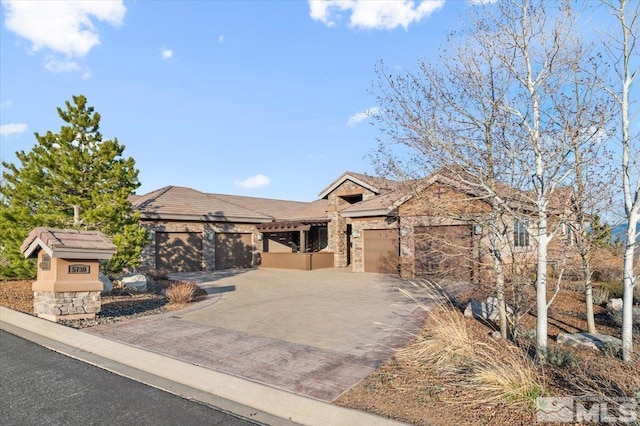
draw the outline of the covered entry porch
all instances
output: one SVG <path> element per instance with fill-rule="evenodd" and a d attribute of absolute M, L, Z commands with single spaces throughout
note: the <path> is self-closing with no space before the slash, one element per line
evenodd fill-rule
<path fill-rule="evenodd" d="M 301 221 L 275 221 L 258 225 L 257 230 L 262 234 L 263 250 L 261 257 L 261 268 L 273 268 L 307 270 L 334 267 L 334 253 L 325 251 L 328 244 L 327 224 L 330 220 Z"/>

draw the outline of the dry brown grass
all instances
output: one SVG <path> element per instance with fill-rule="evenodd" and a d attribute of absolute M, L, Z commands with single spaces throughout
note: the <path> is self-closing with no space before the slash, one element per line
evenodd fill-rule
<path fill-rule="evenodd" d="M 474 402 L 520 404 L 530 407 L 534 405 L 537 397 L 546 394 L 544 384 L 534 363 L 522 349 L 514 345 L 501 341 L 479 341 L 472 335 L 465 317 L 461 313 L 447 298 L 440 295 L 436 288 L 425 290 L 437 304 L 430 312 L 425 329 L 429 330 L 420 336 L 410 345 L 399 351 L 398 358 L 403 361 L 421 364 L 427 369 L 432 369 L 443 375 L 451 375 L 463 380 L 465 386 L 476 390 L 482 397 Z M 417 301 L 417 298 L 404 291 L 406 295 Z M 418 302 L 423 309 L 428 309 L 425 304 Z"/>
<path fill-rule="evenodd" d="M 429 325 L 430 333 L 417 339 L 412 345 L 406 347 L 399 351 L 398 357 L 405 360 L 431 365 L 443 370 L 457 370 L 467 365 L 474 356 L 475 352 L 474 340 L 468 331 L 463 315 L 452 307 L 441 304 L 433 309 L 429 315 Z"/>
<path fill-rule="evenodd" d="M 488 345 L 477 352 L 471 369 L 472 373 L 469 381 L 471 386 L 487 394 L 484 400 L 476 401 L 489 403 L 499 401 L 517 404 L 521 404 L 531 407 L 535 406 L 536 398 L 547 394 L 541 375 L 533 362 L 519 347 L 510 346 L 508 351 L 498 351 L 496 347 Z"/>
<path fill-rule="evenodd" d="M 198 293 L 199 288 L 194 281 L 180 281 L 172 284 L 165 290 L 165 294 L 170 304 L 183 305 L 194 301 Z"/>

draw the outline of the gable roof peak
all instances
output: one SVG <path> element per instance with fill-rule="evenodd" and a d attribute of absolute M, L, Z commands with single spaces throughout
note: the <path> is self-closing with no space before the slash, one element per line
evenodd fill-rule
<path fill-rule="evenodd" d="M 377 194 L 390 190 L 396 189 L 401 184 L 399 182 L 384 178 L 372 176 L 365 174 L 348 171 L 346 171 L 328 186 L 320 192 L 319 197 L 321 198 L 325 198 L 336 188 L 346 181 L 349 180 Z"/>

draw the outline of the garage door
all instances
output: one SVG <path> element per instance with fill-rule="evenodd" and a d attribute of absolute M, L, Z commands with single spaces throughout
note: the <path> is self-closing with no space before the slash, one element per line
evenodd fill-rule
<path fill-rule="evenodd" d="M 384 230 L 364 230 L 364 268 L 365 272 L 391 273 L 399 273 L 399 250 L 398 229 L 386 229 Z"/>
<path fill-rule="evenodd" d="M 470 281 L 472 276 L 471 239 L 471 227 L 466 225 L 448 225 L 446 226 L 416 227 L 414 230 L 415 234 L 415 272 L 417 276 L 433 279 L 444 279 L 460 281 Z"/>
<path fill-rule="evenodd" d="M 202 270 L 202 234 L 186 232 L 185 233 L 171 232 L 156 232 L 156 268 L 161 269 L 167 269 L 171 271 L 187 272 L 198 271 Z"/>
<path fill-rule="evenodd" d="M 251 268 L 252 264 L 252 247 L 251 234 L 235 233 L 218 233 L 215 237 L 215 266 L 216 270 L 227 269 Z"/>

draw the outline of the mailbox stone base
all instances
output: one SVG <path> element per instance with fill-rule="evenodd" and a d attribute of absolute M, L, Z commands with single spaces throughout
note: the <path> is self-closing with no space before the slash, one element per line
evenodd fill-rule
<path fill-rule="evenodd" d="M 100 291 L 77 291 L 63 292 L 41 291 L 34 291 L 34 310 L 38 317 L 44 318 L 53 321 L 83 319 L 92 319 L 101 309 Z"/>

